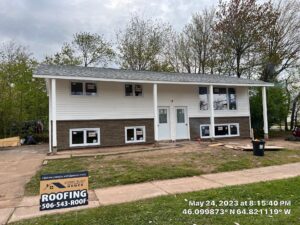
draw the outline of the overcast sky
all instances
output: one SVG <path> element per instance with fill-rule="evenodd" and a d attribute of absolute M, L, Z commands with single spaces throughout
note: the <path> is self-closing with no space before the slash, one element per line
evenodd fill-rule
<path fill-rule="evenodd" d="M 218 0 L 0 0 L 0 42 L 13 40 L 26 46 L 34 54 L 35 58 L 42 60 L 45 55 L 49 55 L 58 51 L 64 42 L 68 42 L 72 40 L 72 35 L 77 32 L 84 31 L 95 33 L 103 34 L 106 39 L 114 41 L 116 31 L 124 28 L 131 15 L 135 14 L 147 18 L 157 19 L 171 23 L 176 30 L 180 30 L 191 18 L 192 13 L 197 12 L 217 4 Z"/>

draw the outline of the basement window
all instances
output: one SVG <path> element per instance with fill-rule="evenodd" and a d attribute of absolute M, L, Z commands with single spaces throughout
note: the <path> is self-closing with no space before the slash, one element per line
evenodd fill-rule
<path fill-rule="evenodd" d="M 79 129 L 70 129 L 70 147 L 83 146 L 87 146 L 100 145 L 100 128 L 81 128 Z"/>
<path fill-rule="evenodd" d="M 142 85 L 138 84 L 125 84 L 125 96 L 143 96 L 143 89 Z"/>
<path fill-rule="evenodd" d="M 145 126 L 139 126 L 135 127 L 125 127 L 125 143 L 132 143 L 145 142 Z"/>
<path fill-rule="evenodd" d="M 238 136 L 240 135 L 239 130 L 239 124 L 237 123 L 233 123 L 231 124 L 215 124 L 214 130 L 215 132 L 215 137 L 231 137 Z M 211 136 L 211 125 L 209 124 L 203 124 L 205 125 L 200 125 L 200 137 L 203 138 L 210 138 Z"/>

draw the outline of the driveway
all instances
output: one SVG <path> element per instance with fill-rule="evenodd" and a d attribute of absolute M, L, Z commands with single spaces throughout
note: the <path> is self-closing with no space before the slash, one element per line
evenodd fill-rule
<path fill-rule="evenodd" d="M 12 148 L 5 150 L 0 150 L 0 208 L 14 207 L 18 205 L 22 198 L 24 194 L 24 187 L 25 185 L 41 166 L 48 149 L 48 145 L 36 145 L 34 146 L 24 146 Z"/>

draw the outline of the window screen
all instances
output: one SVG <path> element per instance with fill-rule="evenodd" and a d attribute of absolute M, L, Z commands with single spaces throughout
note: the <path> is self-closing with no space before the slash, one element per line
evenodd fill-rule
<path fill-rule="evenodd" d="M 226 88 L 215 88 L 213 89 L 214 99 L 214 109 L 217 110 L 223 110 L 227 109 L 227 93 Z"/>
<path fill-rule="evenodd" d="M 144 140 L 144 133 L 142 128 L 136 128 L 136 139 L 137 141 L 141 141 Z"/>
<path fill-rule="evenodd" d="M 237 125 L 230 125 L 230 134 L 233 135 L 237 135 L 238 134 L 238 130 Z"/>
<path fill-rule="evenodd" d="M 96 95 L 97 93 L 97 87 L 96 83 L 87 83 L 85 84 L 86 90 L 86 95 Z"/>
<path fill-rule="evenodd" d="M 142 85 L 135 85 L 135 96 L 142 96 Z"/>
<path fill-rule="evenodd" d="M 84 131 L 72 131 L 72 144 L 83 144 L 84 142 Z"/>
<path fill-rule="evenodd" d="M 71 94 L 74 95 L 83 95 L 83 83 L 75 82 L 71 82 Z"/>
<path fill-rule="evenodd" d="M 216 136 L 220 136 L 229 135 L 228 126 L 229 125 L 219 125 L 215 126 L 215 134 Z"/>
<path fill-rule="evenodd" d="M 210 127 L 208 126 L 201 126 L 201 136 L 204 137 L 209 137 L 210 135 Z"/>
<path fill-rule="evenodd" d="M 208 96 L 207 87 L 199 87 L 199 91 L 200 105 L 200 110 L 208 110 Z"/>
<path fill-rule="evenodd" d="M 86 137 L 87 135 L 86 139 L 87 143 L 97 143 L 98 141 L 98 135 L 97 131 L 91 130 L 87 130 L 86 133 Z"/>
<path fill-rule="evenodd" d="M 127 134 L 127 141 L 134 141 L 134 128 L 129 128 L 126 130 Z"/>
<path fill-rule="evenodd" d="M 133 85 L 129 84 L 125 84 L 125 96 L 133 96 Z"/>
<path fill-rule="evenodd" d="M 237 109 L 236 104 L 237 106 L 236 101 L 236 93 L 234 88 L 230 88 L 228 89 L 229 103 L 229 109 L 231 110 L 235 110 Z"/>

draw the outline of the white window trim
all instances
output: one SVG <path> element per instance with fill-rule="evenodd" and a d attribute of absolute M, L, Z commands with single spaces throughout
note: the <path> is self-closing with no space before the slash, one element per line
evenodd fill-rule
<path fill-rule="evenodd" d="M 231 137 L 235 137 L 240 136 L 240 134 L 239 123 L 224 123 L 222 124 L 215 124 L 215 126 L 228 126 L 229 134 L 227 135 L 215 135 L 215 138 Z M 200 137 L 204 139 L 205 138 L 211 138 L 211 134 L 209 135 L 210 136 L 202 136 L 202 127 L 205 126 L 209 126 L 210 132 L 211 133 L 211 129 L 211 125 L 209 124 L 204 124 L 200 125 Z M 237 134 L 232 135 L 231 133 L 230 126 L 230 125 L 234 125 L 237 126 Z"/>
<path fill-rule="evenodd" d="M 125 143 L 137 143 L 146 142 L 146 131 L 145 126 L 131 126 L 129 127 L 125 127 L 124 132 L 125 130 Z M 127 129 L 134 129 L 134 139 L 136 139 L 136 129 L 139 129 L 137 128 L 143 129 L 143 132 L 144 136 L 143 140 L 138 140 L 128 141 L 127 138 Z"/>
<path fill-rule="evenodd" d="M 125 83 L 124 86 L 124 96 L 127 97 L 144 97 L 144 85 L 140 84 L 136 83 L 138 84 L 132 83 Z M 142 94 L 143 95 L 139 96 L 134 95 L 135 85 L 139 85 L 142 86 Z M 133 87 L 132 91 L 133 89 L 133 95 L 129 96 L 126 95 L 126 85 L 132 85 Z"/>
<path fill-rule="evenodd" d="M 98 96 L 99 91 L 98 88 L 98 84 L 99 83 L 95 82 L 92 81 L 88 82 L 74 81 L 70 81 L 70 86 L 69 84 L 70 90 L 69 92 L 71 96 L 76 96 L 74 97 L 81 96 L 86 96 L 91 97 Z M 82 83 L 83 87 L 83 94 L 81 95 L 73 95 L 72 92 L 72 83 Z M 97 91 L 95 95 L 87 95 L 86 92 L 86 83 L 94 83 L 96 86 Z"/>
<path fill-rule="evenodd" d="M 89 146 L 95 146 L 100 145 L 100 128 L 74 128 L 69 130 L 69 143 L 70 147 Z M 82 144 L 72 144 L 72 132 L 75 131 L 83 131 L 84 133 L 84 143 Z M 87 131 L 96 131 L 98 135 L 98 139 L 97 143 L 87 143 L 87 136 L 86 138 Z"/>

